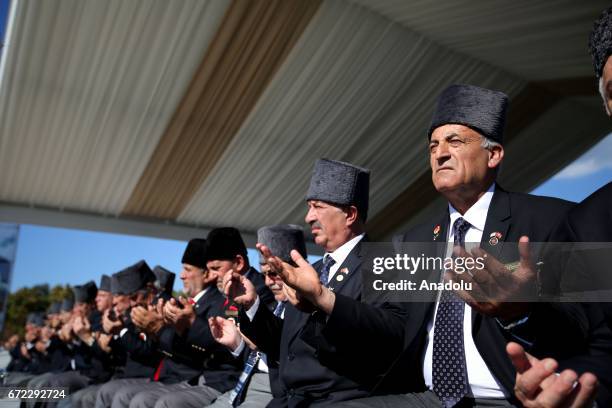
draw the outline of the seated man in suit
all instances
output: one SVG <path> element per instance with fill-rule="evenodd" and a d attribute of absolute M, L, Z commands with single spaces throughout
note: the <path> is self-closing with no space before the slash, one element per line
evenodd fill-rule
<path fill-rule="evenodd" d="M 262 407 L 269 403 L 273 398 L 283 398 L 283 391 L 278 378 L 279 366 L 278 355 L 268 355 L 260 352 L 258 347 L 249 340 L 245 341 L 233 321 L 218 317 L 209 321 L 212 332 L 216 340 L 231 350 L 234 355 L 238 356 L 247 345 L 251 349 L 239 381 L 233 389 L 219 397 L 211 407 L 218 408 L 236 406 L 245 407 Z M 298 225 L 275 225 L 259 228 L 257 235 L 257 241 L 265 245 L 282 259 L 287 262 L 291 262 L 290 251 L 296 248 L 303 257 L 307 257 L 303 231 Z M 287 296 L 283 288 L 283 282 L 277 274 L 271 271 L 264 258 L 260 255 L 260 263 L 262 274 L 265 278 L 265 284 L 272 292 L 277 302 L 273 314 L 279 318 L 283 318 Z M 278 342 L 280 338 L 271 338 L 265 340 Z M 278 345 L 274 347 L 263 347 L 270 349 L 278 349 Z"/>
<path fill-rule="evenodd" d="M 612 402 L 612 389 L 610 368 L 612 350 L 599 350 L 587 359 L 583 357 L 573 358 L 568 361 L 539 360 L 527 355 L 519 345 L 509 345 L 508 350 L 519 373 L 517 380 L 517 388 L 521 394 L 520 400 L 528 406 L 533 404 L 536 399 L 551 401 L 559 401 L 553 386 L 554 367 L 583 367 L 583 371 L 588 370 L 596 374 L 600 382 L 597 400 L 600 406 L 609 406 Z M 602 296 L 594 291 L 607 290 L 603 295 L 602 302 L 609 302 L 610 276 L 608 268 L 602 267 L 610 264 L 610 255 L 607 246 L 596 245 L 608 253 L 602 257 L 589 255 L 584 251 L 572 252 L 572 259 L 563 259 L 568 262 L 556 263 L 555 280 L 561 293 L 582 291 L 585 299 L 589 324 L 596 325 L 598 321 L 604 321 L 604 326 L 612 327 L 612 311 L 609 303 L 593 303 L 593 295 Z M 558 228 L 553 241 L 583 243 L 593 242 L 602 243 L 612 243 L 612 183 L 608 183 L 571 210 Z M 589 39 L 589 47 L 593 62 L 593 66 L 606 113 L 612 117 L 612 34 L 612 6 L 603 11 L 595 23 Z M 597 380 L 594 376 L 582 375 L 579 382 L 580 388 L 593 389 L 597 387 Z M 576 407 L 582 402 L 589 403 L 591 398 L 586 398 L 582 401 L 574 402 Z M 548 362 L 549 368 L 543 367 Z"/>
<path fill-rule="evenodd" d="M 310 345 L 305 339 L 315 334 L 311 329 L 316 328 L 319 320 L 325 320 L 325 315 L 313 312 L 312 305 L 290 296 L 291 305 L 287 305 L 284 321 L 279 319 L 261 305 L 253 287 L 247 280 L 240 277 L 227 275 L 223 280 L 226 293 L 236 290 L 240 295 L 234 300 L 241 305 L 240 320 L 242 332 L 256 344 L 269 356 L 277 355 L 280 362 L 280 381 L 285 391 L 285 398 L 274 398 L 268 407 L 282 406 L 299 407 L 313 404 L 332 405 L 345 400 L 368 396 L 379 380 L 365 371 L 356 369 L 362 364 L 351 351 L 352 358 L 330 351 L 321 353 Z M 350 299 L 360 299 L 362 286 L 360 269 L 362 261 L 361 250 L 368 210 L 369 170 L 344 162 L 323 159 L 316 161 L 307 196 L 308 210 L 305 219 L 310 226 L 316 244 L 326 250 L 323 259 L 315 264 L 312 270 L 316 284 Z M 388 326 L 390 331 L 395 327 L 401 327 L 404 316 L 390 313 L 381 317 L 379 324 Z M 278 264 L 283 260 L 273 256 L 265 245 L 257 245 L 268 261 L 274 264 L 273 271 L 278 273 Z M 298 251 L 292 251 L 292 256 L 297 256 L 304 262 Z M 374 338 L 369 336 L 370 345 Z"/>
<path fill-rule="evenodd" d="M 407 303 L 409 318 L 401 335 L 403 351 L 383 375 L 411 382 L 409 393 L 374 397 L 342 403 L 338 406 L 463 406 L 519 406 L 514 391 L 516 371 L 506 353 L 506 344 L 511 340 L 518 341 L 535 353 L 567 354 L 573 351 L 558 341 L 560 335 L 582 348 L 584 341 L 578 322 L 570 318 L 564 306 L 511 301 L 517 296 L 535 290 L 537 272 L 529 250 L 529 241 L 546 242 L 555 225 L 570 207 L 571 203 L 556 199 L 507 192 L 495 183 L 497 172 L 504 156 L 502 135 L 507 107 L 507 96 L 503 93 L 468 85 L 452 85 L 441 94 L 428 134 L 433 185 L 448 201 L 448 210 L 425 225 L 419 226 L 398 237 L 398 241 L 423 243 L 439 240 L 446 243 L 445 255 L 482 256 L 488 252 L 483 269 L 454 277 L 473 284 L 473 291 L 440 291 L 428 302 Z M 397 333 L 374 324 L 383 311 L 378 307 L 358 302 L 316 285 L 314 270 L 297 256 L 298 269 L 283 263 L 281 272 L 286 283 L 328 316 L 324 328 L 319 330 L 319 340 L 310 342 L 313 347 L 341 350 L 358 345 L 368 347 L 362 340 L 376 333 L 386 346 L 372 355 L 380 359 L 397 353 L 393 340 Z M 571 373 L 563 373 L 558 386 L 565 393 L 571 392 L 571 384 L 562 383 Z M 480 244 L 469 255 L 462 247 L 468 242 Z M 503 286 L 490 286 L 492 277 L 508 282 Z M 488 301 L 483 300 L 484 284 L 497 291 L 488 293 Z M 516 263 L 515 271 L 508 268 L 494 258 L 506 263 Z"/>
<path fill-rule="evenodd" d="M 272 311 L 275 304 L 274 296 L 265 284 L 263 276 L 254 268 L 250 266 L 246 247 L 238 229 L 231 227 L 222 227 L 211 230 L 207 238 L 207 260 L 206 265 L 211 274 L 217 276 L 217 285 L 220 291 L 223 291 L 222 283 L 224 278 L 230 271 L 246 277 L 255 287 L 258 295 L 262 302 Z M 225 305 L 226 313 L 229 317 L 233 318 L 238 314 L 235 305 L 229 303 L 229 298 Z"/>

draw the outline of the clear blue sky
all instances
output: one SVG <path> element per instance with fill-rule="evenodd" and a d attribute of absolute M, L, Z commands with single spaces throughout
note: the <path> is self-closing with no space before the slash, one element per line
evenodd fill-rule
<path fill-rule="evenodd" d="M 6 26 L 7 19 L 6 17 L 8 13 L 9 5 L 9 0 L 0 0 L 0 39 L 3 39 Z"/>
<path fill-rule="evenodd" d="M 22 287 L 40 283 L 59 284 L 79 284 L 91 279 L 98 281 L 100 275 L 113 273 L 143 258 L 152 266 L 159 264 L 176 272 L 180 271 L 180 260 L 186 243 L 184 242 L 84 231 L 71 230 L 24 225 L 21 230 L 17 251 L 17 257 L 11 287 L 13 291 Z M 612 135 L 610 135 L 565 169 L 534 190 L 536 194 L 560 197 L 575 201 L 580 201 L 598 188 L 612 180 Z M 254 250 L 249 250 L 249 256 L 252 264 L 257 265 L 258 259 Z M 178 282 L 174 288 L 180 287 Z"/>

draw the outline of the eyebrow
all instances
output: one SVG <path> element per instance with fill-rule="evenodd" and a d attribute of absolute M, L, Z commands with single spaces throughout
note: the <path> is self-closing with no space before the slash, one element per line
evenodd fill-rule
<path fill-rule="evenodd" d="M 454 132 L 447 134 L 441 137 L 443 138 L 440 139 L 447 140 L 451 138 L 456 136 L 459 137 L 460 135 L 458 133 Z M 438 142 L 438 140 L 432 140 L 434 139 L 430 140 L 430 145 L 433 142 Z"/>

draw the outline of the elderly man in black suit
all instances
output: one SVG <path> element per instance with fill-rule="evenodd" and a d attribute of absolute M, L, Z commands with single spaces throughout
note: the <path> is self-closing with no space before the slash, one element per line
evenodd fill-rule
<path fill-rule="evenodd" d="M 314 312 L 312 305 L 289 294 L 291 304 L 286 307 L 284 321 L 277 318 L 266 308 L 262 307 L 253 287 L 246 279 L 236 275 L 227 275 L 224 280 L 226 293 L 236 290 L 240 295 L 234 300 L 241 305 L 240 320 L 242 331 L 269 356 L 276 356 L 280 364 L 279 377 L 285 394 L 283 398 L 273 398 L 268 407 L 280 406 L 299 407 L 313 405 L 331 405 L 343 401 L 370 395 L 378 380 L 354 368 L 360 363 L 353 359 L 353 365 L 341 363 L 347 358 L 335 353 L 320 353 L 305 340 L 314 333 L 310 330 L 326 317 L 322 314 Z M 361 251 L 368 208 L 369 170 L 343 162 L 323 159 L 316 162 L 307 197 L 308 210 L 305 220 L 310 224 L 315 243 L 325 249 L 325 256 L 310 269 L 315 284 L 345 297 L 359 300 L 361 296 Z M 273 255 L 265 245 L 257 244 L 274 272 L 280 272 L 279 265 L 289 265 Z M 297 251 L 292 251 L 292 255 L 305 262 Z M 382 316 L 387 320 L 395 318 L 391 313 L 391 317 Z"/>

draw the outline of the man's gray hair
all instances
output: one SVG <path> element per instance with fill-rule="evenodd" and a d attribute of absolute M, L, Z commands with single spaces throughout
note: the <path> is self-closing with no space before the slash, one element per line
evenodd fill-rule
<path fill-rule="evenodd" d="M 610 116 L 612 116 L 612 112 L 610 110 L 608 106 L 606 95 L 606 90 L 605 92 L 604 85 L 603 76 L 599 78 L 599 91 L 603 100 L 606 113 Z"/>
<path fill-rule="evenodd" d="M 485 149 L 490 150 L 494 147 L 498 146 L 501 147 L 501 144 L 490 139 L 482 135 L 480 136 L 482 137 L 481 146 Z"/>

